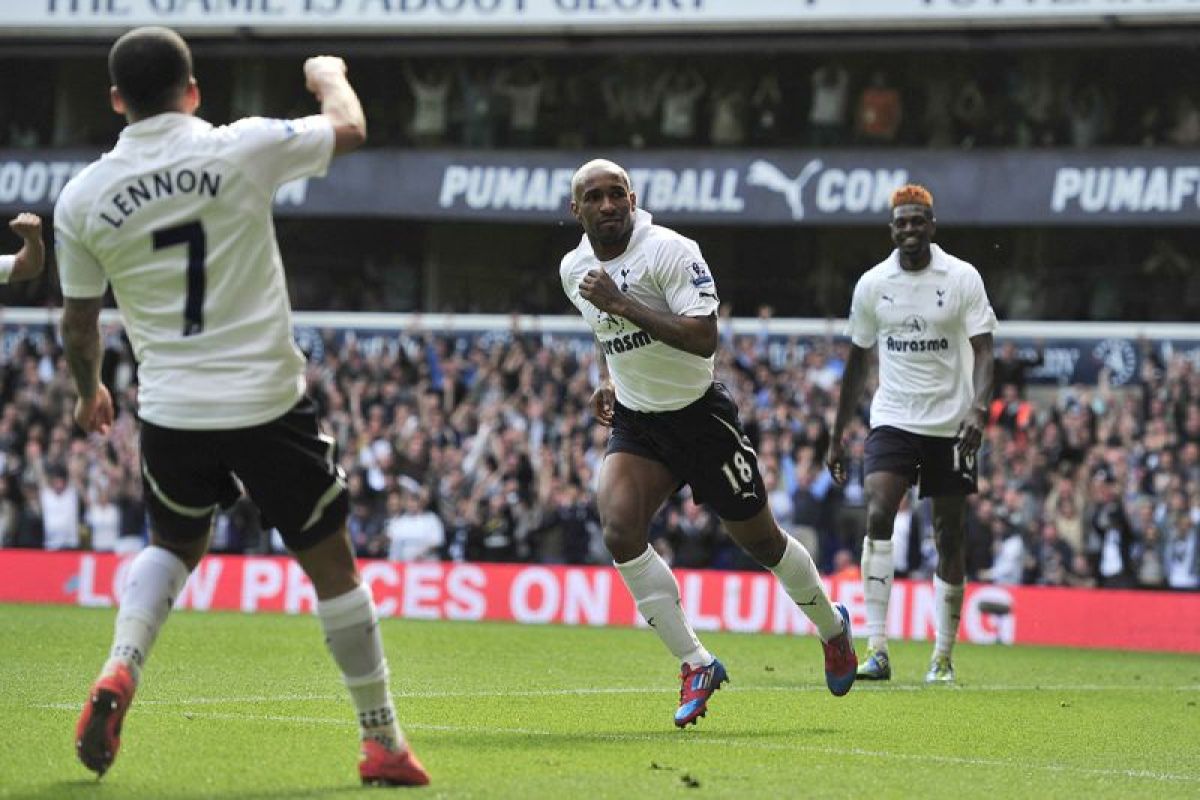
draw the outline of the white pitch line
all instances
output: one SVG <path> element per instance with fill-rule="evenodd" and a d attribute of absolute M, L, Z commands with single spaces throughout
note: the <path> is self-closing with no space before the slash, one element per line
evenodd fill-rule
<path fill-rule="evenodd" d="M 344 718 L 336 718 L 295 715 L 276 715 L 246 714 L 200 711 L 169 712 L 164 707 L 153 708 L 152 713 L 161 715 L 172 714 L 181 714 L 187 719 L 235 720 L 327 725 L 349 729 L 355 728 L 356 724 L 351 716 Z M 550 731 L 516 728 L 485 728 L 462 726 L 410 723 L 402 726 L 406 729 L 451 732 L 491 732 L 499 734 L 528 735 L 554 735 Z"/>
<path fill-rule="evenodd" d="M 825 755 L 963 766 L 1027 770 L 1034 769 L 1049 772 L 1101 777 L 1111 777 L 1183 783 L 1200 783 L 1200 775 L 1193 775 L 1145 770 L 1076 767 L 1062 764 L 1040 764 L 1014 759 L 995 759 L 929 754 L 900 753 L 860 748 L 842 748 L 749 741 L 739 739 L 704 736 L 681 736 L 671 732 L 664 735 L 593 733 L 590 738 L 604 741 L 621 742 L 683 743 L 689 746 L 710 745 L 760 750 L 807 753 Z M 347 728 L 353 727 L 353 721 L 321 717 L 219 713 L 201 711 L 183 713 L 190 719 L 234 720 L 332 725 Z M 406 730 L 424 730 L 461 733 L 481 733 L 492 735 L 554 736 L 556 732 L 548 730 L 483 726 L 463 726 L 410 723 L 403 726 Z M 165 709 L 155 709 L 155 713 L 162 713 Z"/>
<path fill-rule="evenodd" d="M 308 702 L 342 700 L 346 698 L 345 694 L 292 694 L 288 695 L 239 696 L 219 697 L 204 697 L 173 699 L 137 699 L 137 707 L 152 706 L 179 706 L 241 704 L 261 704 L 279 702 Z M 59 702 L 30 704 L 33 708 L 56 709 L 74 709 L 82 707 L 82 701 Z"/>
<path fill-rule="evenodd" d="M 1185 691 L 1200 691 L 1200 686 L 1111 685 L 957 685 L 950 687 L 930 687 L 923 684 L 875 684 L 862 690 L 872 692 L 945 692 L 1019 692 L 1026 691 L 1065 692 L 1152 691 L 1156 692 Z M 531 690 L 466 690 L 393 691 L 393 697 L 400 698 L 509 697 L 574 696 L 617 694 L 649 694 L 670 691 L 669 687 L 657 686 L 639 688 L 597 687 Z M 800 686 L 724 686 L 721 691 L 739 693 L 772 692 L 794 693 L 803 692 L 827 693 L 827 687 L 818 683 Z"/>
<path fill-rule="evenodd" d="M 338 718 L 318 717 L 294 715 L 270 715 L 211 712 L 206 711 L 192 712 L 184 711 L 181 715 L 189 719 L 216 720 L 240 720 L 254 722 L 277 722 L 327 725 L 349 729 L 358 727 L 352 717 Z M 494 734 L 549 736 L 555 735 L 553 731 L 519 728 L 508 728 L 412 723 L 407 723 L 402 726 L 404 730 L 422 730 L 446 732 L 474 732 Z M 166 709 L 156 708 L 151 712 L 160 715 L 167 715 Z M 169 712 L 174 715 L 181 712 Z"/>
<path fill-rule="evenodd" d="M 1148 684 L 1122 685 L 1087 684 L 1047 685 L 959 685 L 951 687 L 928 687 L 921 684 L 885 684 L 863 687 L 862 691 L 874 693 L 907 692 L 953 693 L 962 692 L 1011 692 L 1030 691 L 1053 692 L 1103 692 L 1116 691 L 1193 692 L 1200 691 L 1200 685 L 1167 686 Z M 593 687 L 529 690 L 432 690 L 392 691 L 392 697 L 399 699 L 542 697 L 556 697 L 633 694 L 653 694 L 671 691 L 667 686 L 648 687 Z M 344 699 L 343 694 L 285 694 L 278 695 L 211 697 L 139 700 L 139 706 L 154 705 L 208 705 L 330 701 Z M 769 692 L 809 692 L 826 693 L 826 687 L 816 684 L 800 686 L 726 686 L 721 691 L 740 693 Z M 32 703 L 28 707 L 52 709 L 73 709 L 80 706 L 79 700 L 50 703 Z"/>

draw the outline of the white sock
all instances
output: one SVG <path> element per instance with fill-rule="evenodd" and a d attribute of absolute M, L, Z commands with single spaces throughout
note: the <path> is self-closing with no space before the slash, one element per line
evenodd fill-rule
<path fill-rule="evenodd" d="M 935 657 L 950 657 L 956 640 L 961 614 L 965 584 L 950 584 L 935 575 L 933 581 L 935 589 L 935 606 L 937 611 L 936 628 Z"/>
<path fill-rule="evenodd" d="M 791 536 L 785 536 L 787 541 L 783 556 L 777 564 L 770 568 L 788 594 L 815 626 L 822 641 L 827 641 L 841 634 L 844 629 L 843 619 L 827 596 L 815 565 L 807 549 Z"/>
<path fill-rule="evenodd" d="M 362 738 L 375 740 L 392 750 L 405 748 L 405 741 L 397 722 L 393 703 L 389 690 L 389 669 L 384 654 L 375 606 L 369 588 L 364 584 L 340 596 L 317 602 L 317 613 L 324 631 L 326 645 L 340 669 L 358 715 Z"/>
<path fill-rule="evenodd" d="M 101 673 L 108 673 L 121 664 L 129 667 L 136 681 L 163 624 L 187 580 L 190 571 L 182 560 L 165 548 L 151 545 L 143 549 L 135 558 L 128 571 L 116 618 L 113 642 L 109 657 Z"/>
<path fill-rule="evenodd" d="M 708 665 L 715 659 L 700 643 L 681 608 L 679 587 L 669 567 L 652 547 L 648 546 L 641 556 L 624 563 L 614 563 L 635 601 L 638 609 L 676 659 L 695 667 Z"/>
<path fill-rule="evenodd" d="M 861 569 L 865 600 L 868 640 L 869 647 L 877 651 L 887 652 L 886 622 L 894 574 L 893 544 L 891 540 L 878 540 L 866 537 L 861 560 Z"/>

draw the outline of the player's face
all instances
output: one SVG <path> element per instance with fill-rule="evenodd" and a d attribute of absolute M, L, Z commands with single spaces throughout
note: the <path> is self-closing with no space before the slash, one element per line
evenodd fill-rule
<path fill-rule="evenodd" d="M 936 228 L 931 211 L 928 207 L 916 204 L 900 205 L 894 209 L 890 225 L 893 242 L 903 255 L 916 256 L 928 250 Z"/>
<path fill-rule="evenodd" d="M 636 207 L 636 198 L 620 174 L 596 169 L 587 175 L 580 186 L 577 198 L 572 201 L 571 208 L 573 214 L 580 223 L 591 240 L 602 245 L 614 245 L 627 241 L 633 229 L 633 213 Z"/>

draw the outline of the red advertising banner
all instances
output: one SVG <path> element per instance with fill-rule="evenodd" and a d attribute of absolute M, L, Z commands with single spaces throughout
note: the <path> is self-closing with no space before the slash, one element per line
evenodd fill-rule
<path fill-rule="evenodd" d="M 603 625 L 644 625 L 615 569 L 600 567 L 451 563 L 405 563 L 361 561 L 363 579 L 371 586 L 381 616 L 411 619 L 500 620 L 532 624 Z M 1033 644 L 1200 653 L 1200 593 L 1096 590 L 968 584 L 959 639 L 975 643 Z M 678 570 L 683 606 L 696 629 L 782 634 L 813 634 L 812 626 L 769 573 Z M 196 610 L 239 610 L 244 612 L 312 613 L 316 599 L 309 581 L 294 560 L 284 557 L 208 556 L 191 576 L 175 607 Z M 0 601 L 115 607 L 132 557 L 97 553 L 0 550 Z M 888 633 L 894 639 L 932 640 L 935 623 L 934 590 L 928 582 L 896 581 L 889 610 Z M 826 584 L 833 598 L 847 605 L 856 628 L 866 623 L 862 584 L 856 580 L 834 580 Z"/>

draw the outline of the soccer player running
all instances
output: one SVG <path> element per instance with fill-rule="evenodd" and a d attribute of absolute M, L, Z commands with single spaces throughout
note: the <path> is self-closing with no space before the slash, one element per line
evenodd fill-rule
<path fill-rule="evenodd" d="M 919 497 L 931 497 L 938 563 L 935 576 L 936 646 L 926 682 L 951 683 L 955 679 L 951 658 L 959 622 L 964 591 L 966 495 L 976 492 L 976 456 L 982 440 L 993 383 L 993 332 L 998 324 L 977 269 L 931 243 L 936 230 L 932 196 L 923 186 L 907 185 L 892 193 L 890 230 L 896 249 L 888 258 L 861 276 L 854 290 L 848 328 L 852 348 L 845 367 L 827 461 L 833 480 L 842 485 L 847 480 L 844 434 L 857 409 L 868 370 L 868 350 L 878 345 L 879 378 L 870 409 L 870 431 L 866 444 L 867 535 L 861 560 L 869 640 L 868 657 L 857 670 L 859 679 L 888 680 L 892 676 L 886 637 L 887 611 L 894 574 L 892 532 L 897 509 L 912 484 L 919 487 Z"/>
<path fill-rule="evenodd" d="M 324 174 L 332 156 L 354 150 L 367 138 L 364 115 L 341 58 L 318 55 L 303 64 L 306 86 L 320 102 L 320 114 L 293 120 L 249 118 L 218 129 L 194 117 L 200 98 L 188 46 L 174 31 L 150 26 L 133 30 L 116 41 L 109 54 L 112 108 L 129 121 L 112 151 L 74 177 L 58 198 L 55 216 L 58 259 L 65 302 L 62 329 L 68 364 L 78 392 L 74 418 L 85 432 L 107 433 L 114 417 L 113 403 L 99 376 L 101 354 L 98 319 L 105 290 L 110 283 L 139 364 L 142 469 L 151 523 L 151 543 L 132 562 L 121 597 L 110 656 L 90 692 L 77 726 L 77 754 L 85 766 L 103 776 L 117 755 L 122 725 L 150 649 L 186 580 L 207 550 L 214 510 L 238 496 L 237 480 L 273 524 L 314 585 L 325 641 L 349 688 L 361 729 L 360 778 L 369 784 L 424 785 L 429 778 L 399 730 L 389 689 L 389 675 L 371 592 L 361 581 L 346 530 L 347 494 L 332 438 L 321 432 L 313 403 L 305 396 L 304 359 L 294 344 L 284 272 L 273 230 L 271 199 L 283 181 Z"/>
<path fill-rule="evenodd" d="M 755 453 L 741 427 L 734 402 L 721 385 L 714 383 L 714 353 L 718 344 L 717 295 L 714 280 L 696 243 L 652 222 L 651 214 L 638 208 L 626 170 L 608 160 L 592 160 L 573 175 L 571 211 L 585 231 L 579 246 L 564 257 L 559 270 L 564 290 L 595 332 L 601 381 L 590 401 L 598 423 L 613 428 L 598 481 L 597 500 L 606 545 L 642 616 L 681 665 L 681 699 L 673 721 L 681 728 L 705 715 L 709 698 L 728 678 L 725 667 L 700 642 L 680 606 L 680 589 L 668 565 L 648 543 L 649 526 L 659 507 L 684 483 L 690 484 L 694 500 L 714 508 L 737 544 L 777 576 L 786 591 L 814 624 L 824 645 L 826 682 L 833 695 L 846 695 L 854 682 L 856 665 L 846 608 L 830 603 L 809 552 L 780 529 L 771 513 Z"/>
<path fill-rule="evenodd" d="M 43 271 L 45 258 L 45 249 L 42 237 L 42 221 L 37 215 L 27 212 L 22 212 L 8 222 L 12 232 L 22 239 L 22 247 L 14 254 L 0 256 L 0 284 L 26 280 L 36 277 Z"/>

